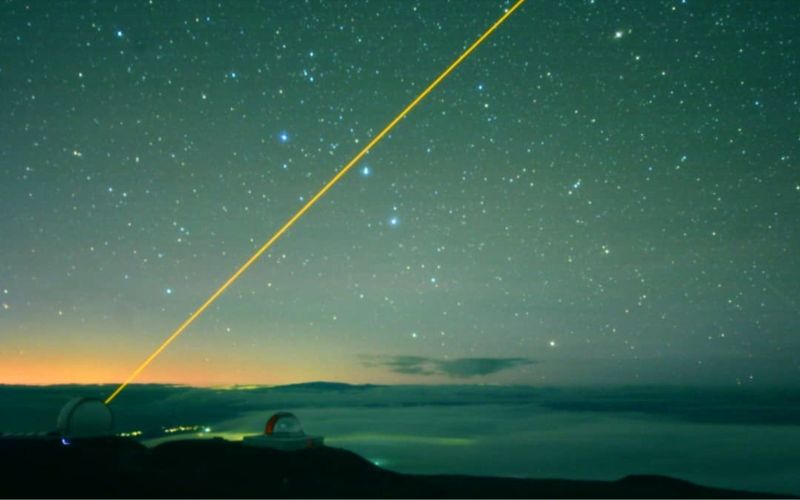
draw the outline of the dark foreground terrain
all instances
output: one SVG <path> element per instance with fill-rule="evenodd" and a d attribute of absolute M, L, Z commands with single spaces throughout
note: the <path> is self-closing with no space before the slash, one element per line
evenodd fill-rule
<path fill-rule="evenodd" d="M 340 449 L 326 447 L 290 452 L 251 448 L 221 439 L 174 441 L 149 449 L 134 441 L 118 438 L 73 442 L 65 446 L 59 438 L 0 438 L 0 497 L 262 497 L 338 497 L 529 498 L 718 498 L 775 497 L 767 494 L 710 488 L 662 476 L 631 476 L 615 481 L 581 481 L 546 479 L 522 479 L 442 475 L 432 476 L 399 474 L 379 468 L 356 454 Z"/>

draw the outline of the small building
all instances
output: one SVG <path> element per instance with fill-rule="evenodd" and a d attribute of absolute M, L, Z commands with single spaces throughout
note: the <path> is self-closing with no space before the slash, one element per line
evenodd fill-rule
<path fill-rule="evenodd" d="M 261 447 L 283 450 L 295 450 L 319 447 L 324 446 L 324 438 L 321 436 L 310 436 L 305 434 L 299 420 L 294 414 L 287 412 L 278 412 L 270 417 L 265 426 L 264 433 L 260 435 L 248 436 L 244 436 L 243 443 L 248 446 Z"/>

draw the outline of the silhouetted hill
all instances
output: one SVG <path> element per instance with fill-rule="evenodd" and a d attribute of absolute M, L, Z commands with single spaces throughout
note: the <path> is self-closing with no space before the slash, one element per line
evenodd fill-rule
<path fill-rule="evenodd" d="M 273 387 L 272 390 L 305 390 L 328 391 L 346 391 L 361 390 L 379 387 L 379 385 L 367 384 L 352 384 L 335 382 L 318 381 L 312 382 L 282 385 Z"/>
<path fill-rule="evenodd" d="M 350 451 L 327 447 L 290 452 L 248 447 L 221 439 L 174 441 L 149 449 L 134 441 L 117 438 L 77 441 L 65 446 L 57 437 L 37 439 L 0 439 L 0 494 L 4 497 L 104 497 L 293 498 L 304 497 L 333 498 L 396 497 L 419 498 L 677 498 L 778 498 L 767 494 L 709 488 L 663 476 L 630 476 L 617 481 L 587 481 L 523 479 L 443 475 L 428 476 L 400 474 L 382 469 Z"/>

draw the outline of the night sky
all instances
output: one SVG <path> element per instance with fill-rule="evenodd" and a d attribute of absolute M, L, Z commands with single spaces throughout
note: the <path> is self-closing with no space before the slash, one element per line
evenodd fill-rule
<path fill-rule="evenodd" d="M 168 349 L 138 381 L 198 384 L 272 384 L 321 380 L 394 383 L 785 385 L 800 381 L 800 3 L 793 0 L 528 1 Z M 245 1 L 10 1 L 0 9 L 0 383 L 120 382 L 323 184 L 510 5 L 499 0 Z"/>

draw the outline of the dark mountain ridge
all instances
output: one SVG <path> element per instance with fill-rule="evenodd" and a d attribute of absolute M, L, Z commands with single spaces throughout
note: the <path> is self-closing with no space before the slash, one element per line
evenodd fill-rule
<path fill-rule="evenodd" d="M 349 451 L 328 447 L 313 448 L 291 452 L 249 447 L 221 439 L 172 441 L 149 449 L 133 440 L 114 438 L 66 441 L 54 436 L 45 438 L 0 438 L 0 481 L 3 497 L 37 498 L 41 497 L 202 498 L 578 498 L 780 498 L 776 495 L 705 487 L 664 476 L 629 476 L 617 481 L 582 481 L 551 479 L 527 479 L 442 475 L 422 475 L 400 474 L 383 469 Z"/>

